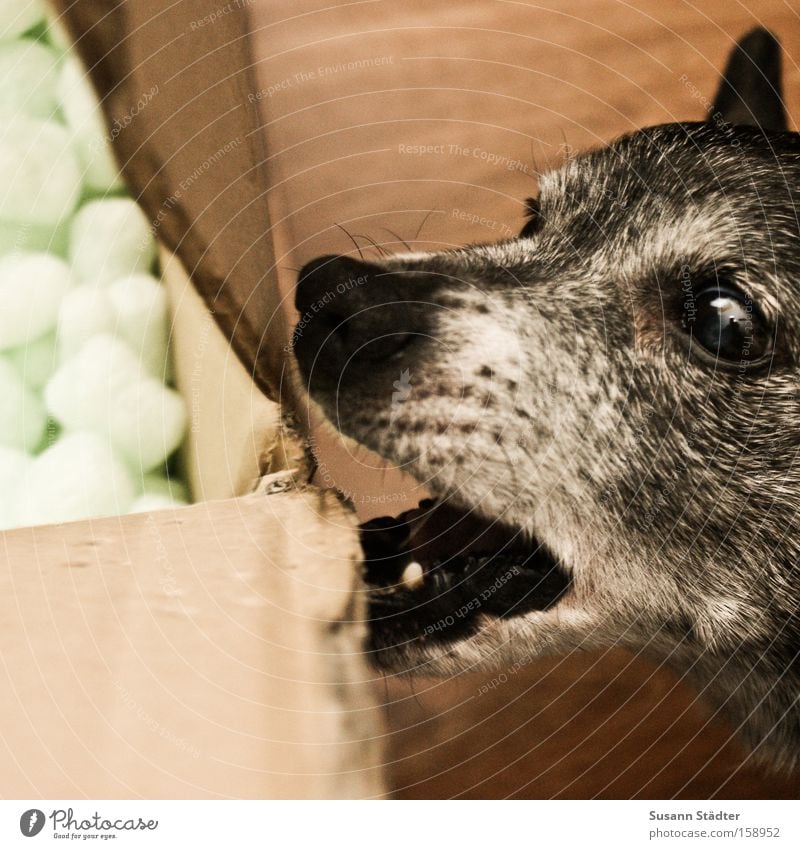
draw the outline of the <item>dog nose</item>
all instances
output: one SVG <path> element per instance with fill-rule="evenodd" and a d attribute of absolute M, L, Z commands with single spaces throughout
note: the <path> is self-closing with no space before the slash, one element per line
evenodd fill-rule
<path fill-rule="evenodd" d="M 410 311 L 403 297 L 403 286 L 396 276 L 373 263 L 344 256 L 324 256 L 310 262 L 301 269 L 295 295 L 295 306 L 300 315 L 293 337 L 293 348 L 301 368 L 308 375 L 313 371 L 317 377 L 338 378 L 347 364 L 377 363 L 390 357 L 406 345 L 413 330 Z"/>

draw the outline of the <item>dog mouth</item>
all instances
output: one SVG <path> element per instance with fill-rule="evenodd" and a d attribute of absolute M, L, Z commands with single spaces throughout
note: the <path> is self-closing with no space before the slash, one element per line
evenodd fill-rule
<path fill-rule="evenodd" d="M 366 522 L 359 528 L 365 563 L 365 579 L 369 594 L 369 653 L 375 665 L 394 670 L 413 657 L 422 658 L 426 649 L 443 648 L 472 636 L 492 620 L 507 619 L 553 607 L 571 586 L 568 572 L 543 545 L 516 529 L 444 502 L 424 501 L 419 507 L 395 518 L 383 517 Z"/>

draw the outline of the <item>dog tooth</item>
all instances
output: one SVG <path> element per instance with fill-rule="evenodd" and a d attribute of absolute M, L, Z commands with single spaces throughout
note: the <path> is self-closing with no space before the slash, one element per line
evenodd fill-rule
<path fill-rule="evenodd" d="M 423 584 L 424 578 L 424 571 L 422 565 L 415 561 L 413 561 L 405 567 L 401 577 L 401 582 L 405 589 L 410 590 L 414 590 Z"/>

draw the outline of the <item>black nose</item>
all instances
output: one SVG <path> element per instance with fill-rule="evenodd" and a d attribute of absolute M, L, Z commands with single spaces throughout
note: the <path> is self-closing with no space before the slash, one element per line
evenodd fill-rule
<path fill-rule="evenodd" d="M 301 269 L 295 296 L 295 306 L 300 315 L 293 337 L 294 352 L 306 377 L 313 374 L 316 379 L 339 379 L 344 368 L 349 365 L 362 366 L 387 360 L 405 347 L 415 332 L 415 309 L 407 299 L 408 282 L 372 263 L 343 256 L 325 256 L 312 261 Z"/>

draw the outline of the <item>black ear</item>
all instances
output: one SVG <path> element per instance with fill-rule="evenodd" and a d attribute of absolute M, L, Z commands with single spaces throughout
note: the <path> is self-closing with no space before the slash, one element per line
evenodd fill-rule
<path fill-rule="evenodd" d="M 716 97 L 710 115 L 711 120 L 723 120 L 734 125 L 754 125 L 766 130 L 784 130 L 788 128 L 782 97 L 781 71 L 782 65 L 780 44 L 773 34 L 764 28 L 756 28 L 741 39 L 733 50 L 724 73 L 724 78 Z"/>

